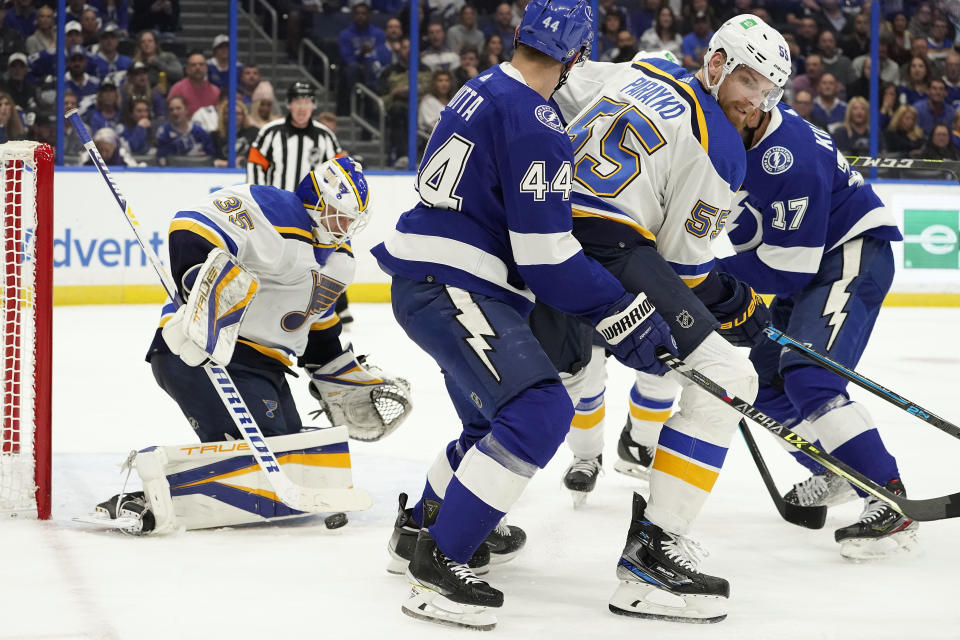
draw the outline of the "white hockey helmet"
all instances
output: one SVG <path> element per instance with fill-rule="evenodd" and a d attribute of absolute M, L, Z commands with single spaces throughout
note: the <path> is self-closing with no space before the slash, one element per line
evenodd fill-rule
<path fill-rule="evenodd" d="M 788 45 L 781 34 L 758 17 L 750 14 L 741 14 L 726 21 L 715 33 L 711 39 L 704 55 L 704 67 L 707 68 L 714 53 L 722 49 L 727 57 L 719 79 L 715 85 L 710 84 L 709 73 L 705 71 L 705 82 L 714 97 L 726 76 L 742 63 L 771 81 L 775 85 L 768 92 L 759 106 L 764 111 L 769 111 L 774 108 L 782 96 L 784 86 L 791 72 L 791 59 Z"/>
<path fill-rule="evenodd" d="M 316 225 L 315 234 L 319 242 L 324 244 L 341 245 L 345 243 L 365 226 L 369 219 L 369 195 L 368 186 L 362 171 L 362 165 L 347 157 L 329 160 L 303 178 L 295 191 Z"/>
<path fill-rule="evenodd" d="M 666 60 L 679 66 L 682 64 L 675 55 L 668 50 L 664 49 L 663 50 L 649 51 L 638 51 L 633 57 L 631 61 L 636 62 L 640 60 L 651 58 L 657 58 Z"/>

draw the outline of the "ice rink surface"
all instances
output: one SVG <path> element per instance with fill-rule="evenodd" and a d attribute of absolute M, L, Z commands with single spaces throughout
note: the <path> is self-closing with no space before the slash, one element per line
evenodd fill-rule
<path fill-rule="evenodd" d="M 399 612 L 408 587 L 402 578 L 386 574 L 387 546 L 400 490 L 418 496 L 426 469 L 440 448 L 459 431 L 435 364 L 402 334 L 386 305 L 354 305 L 353 344 L 381 367 L 411 380 L 415 410 L 400 430 L 381 442 L 351 444 L 355 484 L 372 492 L 376 504 L 369 511 L 351 514 L 347 527 L 327 532 L 319 516 L 282 525 L 186 532 L 166 537 L 133 537 L 76 524 L 70 520 L 121 489 L 120 463 L 131 448 L 193 442 L 193 433 L 174 404 L 155 385 L 143 357 L 160 311 L 154 306 L 56 307 L 54 314 L 54 502 L 52 522 L 0 521 L 0 639 L 121 639 L 370 638 L 385 639 L 474 637 L 468 632 L 415 621 Z M 825 528 L 814 532 L 789 525 L 778 517 L 739 436 L 735 437 L 723 471 L 692 535 L 711 552 L 702 569 L 732 582 L 729 619 L 715 625 L 682 625 L 613 616 L 606 604 L 616 585 L 614 570 L 626 533 L 632 489 L 646 487 L 613 471 L 616 439 L 625 417 L 631 373 L 612 363 L 608 382 L 606 472 L 585 507 L 575 511 L 560 478 L 571 457 L 566 447 L 534 478 L 509 518 L 528 532 L 528 546 L 514 562 L 495 568 L 486 578 L 506 594 L 494 638 L 799 639 L 960 638 L 960 520 L 924 523 L 917 551 L 888 561 L 855 565 L 842 560 L 832 532 L 859 516 L 860 501 L 831 510 Z M 960 421 L 960 352 L 956 340 L 960 309 L 885 308 L 858 371 L 955 423 Z M 960 490 L 960 442 L 856 388 L 851 394 L 870 407 L 912 497 L 932 497 Z M 783 491 L 806 475 L 768 435 L 753 430 Z M 291 381 L 303 416 L 315 407 L 302 378 Z"/>

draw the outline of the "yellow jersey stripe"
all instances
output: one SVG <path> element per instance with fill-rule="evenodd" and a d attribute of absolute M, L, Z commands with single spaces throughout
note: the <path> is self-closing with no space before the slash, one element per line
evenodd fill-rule
<path fill-rule="evenodd" d="M 311 324 L 310 329 L 311 331 L 318 330 L 325 330 L 330 328 L 336 325 L 340 320 L 338 315 L 335 312 L 331 317 Z"/>
<path fill-rule="evenodd" d="M 627 219 L 605 215 L 600 213 L 592 212 L 577 208 L 572 208 L 573 218 L 582 217 L 593 217 L 605 219 L 625 225 L 630 227 L 643 236 L 651 241 L 656 242 L 656 238 L 654 234 L 637 223 Z"/>
<path fill-rule="evenodd" d="M 243 339 L 238 339 L 237 342 L 242 343 L 250 347 L 264 355 L 281 362 L 286 366 L 290 367 L 294 364 L 281 350 L 274 349 Z"/>
<path fill-rule="evenodd" d="M 588 413 L 576 413 L 571 423 L 572 427 L 586 430 L 594 428 L 602 422 L 605 416 L 605 405 L 601 405 L 598 410 Z"/>
<path fill-rule="evenodd" d="M 188 231 L 200 236 L 215 246 L 226 251 L 226 247 L 222 237 L 211 229 L 193 220 L 187 219 L 174 219 L 171 223 L 169 230 L 170 233 L 177 231 Z"/>
<path fill-rule="evenodd" d="M 286 227 L 274 226 L 274 229 L 280 234 L 290 234 L 303 237 L 312 242 L 313 240 L 313 234 L 309 231 L 307 231 L 298 227 Z"/>
<path fill-rule="evenodd" d="M 629 410 L 631 415 L 634 419 L 660 423 L 664 422 L 671 416 L 671 409 L 661 410 L 651 410 L 643 408 L 630 401 Z"/>
<path fill-rule="evenodd" d="M 694 462 L 677 456 L 662 448 L 658 447 L 654 458 L 653 469 L 679 479 L 706 492 L 711 491 L 718 477 L 719 472 L 699 466 Z"/>

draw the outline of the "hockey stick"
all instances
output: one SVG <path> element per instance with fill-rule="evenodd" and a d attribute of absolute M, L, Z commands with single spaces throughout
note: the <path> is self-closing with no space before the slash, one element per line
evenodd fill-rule
<path fill-rule="evenodd" d="M 748 428 L 745 419 L 740 419 L 739 428 L 752 458 L 777 509 L 783 519 L 792 524 L 812 529 L 819 529 L 824 526 L 827 513 L 827 506 L 803 506 L 791 503 L 784 500 L 777 488 L 767 467 L 757 444 Z"/>
<path fill-rule="evenodd" d="M 372 503 L 369 493 L 362 489 L 354 488 L 339 489 L 335 488 L 321 489 L 305 487 L 292 482 L 281 466 L 265 441 L 263 435 L 224 367 L 207 363 L 203 367 L 235 425 L 252 451 L 256 452 L 253 456 L 279 500 L 291 508 L 305 512 L 332 512 L 363 510 L 369 508 Z M 179 307 L 182 303 L 173 278 L 152 247 L 140 237 L 139 224 L 126 199 L 119 190 L 77 110 L 73 109 L 66 113 L 65 117 L 73 127 L 92 161 L 107 184 L 116 202 L 122 211 L 141 248 L 156 272 L 168 296 Z"/>
<path fill-rule="evenodd" d="M 764 329 L 766 335 L 770 340 L 786 347 L 812 360 L 818 364 L 843 378 L 899 407 L 908 413 L 949 434 L 956 438 L 960 439 L 960 427 L 959 427 L 873 381 L 853 371 L 812 349 L 806 345 L 788 336 L 781 331 L 771 326 Z"/>
<path fill-rule="evenodd" d="M 911 170 L 938 170 L 951 172 L 958 181 L 960 181 L 960 161 L 933 159 L 895 158 L 867 157 L 863 156 L 845 156 L 851 167 L 900 169 Z"/>
<path fill-rule="evenodd" d="M 729 394 L 719 385 L 669 352 L 666 348 L 659 347 L 656 354 L 660 361 L 727 404 L 733 409 L 756 423 L 862 490 L 889 504 L 892 508 L 906 517 L 918 521 L 929 521 L 960 517 L 960 492 L 935 498 L 917 500 L 894 494 L 836 458 L 818 448 L 741 398 Z"/>

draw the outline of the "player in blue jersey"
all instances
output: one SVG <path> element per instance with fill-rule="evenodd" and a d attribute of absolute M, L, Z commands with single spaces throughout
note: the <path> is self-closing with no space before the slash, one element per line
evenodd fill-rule
<path fill-rule="evenodd" d="M 502 607 L 503 593 L 477 578 L 470 566 L 490 562 L 485 540 L 513 505 L 536 470 L 545 466 L 563 440 L 574 410 L 557 372 L 524 321 L 537 299 L 586 319 L 600 331 L 613 353 L 630 366 L 653 373 L 666 371 L 654 355 L 657 346 L 673 347 L 667 327 L 645 295 L 629 294 L 610 273 L 586 257 L 571 232 L 572 153 L 559 117 L 548 101 L 574 64 L 587 53 L 591 39 L 591 13 L 588 0 L 532 0 L 517 31 L 515 57 L 468 81 L 446 106 L 426 148 L 416 180 L 421 202 L 400 217 L 395 231 L 372 252 L 391 276 L 394 315 L 410 337 L 434 358 L 444 373 L 447 389 L 464 427 L 459 438 L 444 448 L 428 472 L 423 496 L 410 513 L 402 505 L 389 550 L 408 564 L 407 575 L 413 589 L 402 610 L 410 616 L 475 628 L 492 628 L 497 621 L 490 609 Z M 410 536 L 419 530 L 412 550 Z"/>

